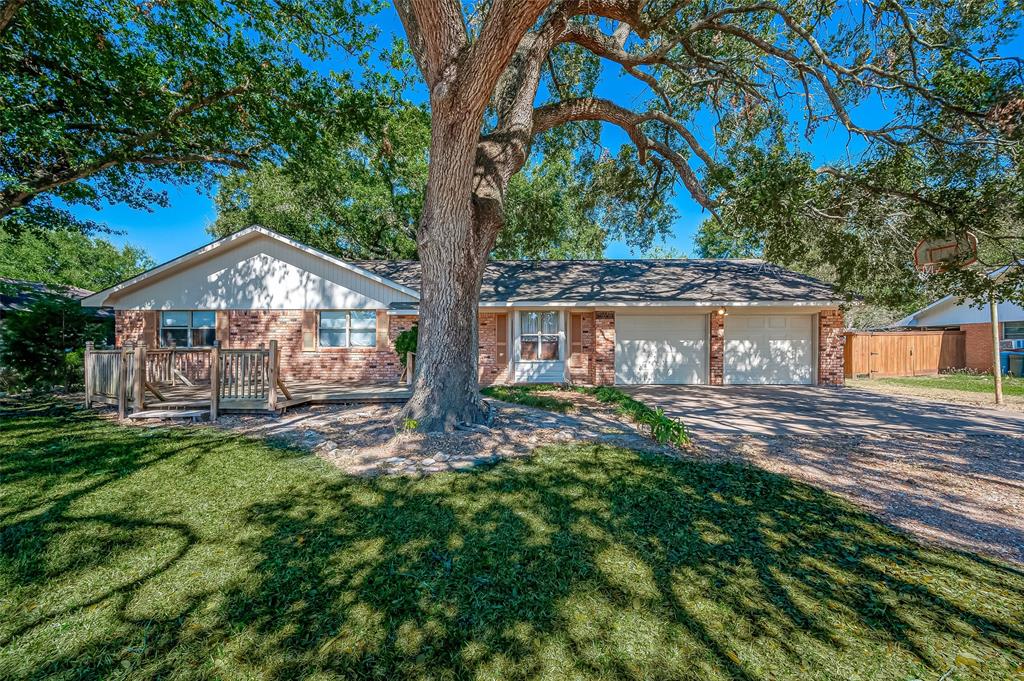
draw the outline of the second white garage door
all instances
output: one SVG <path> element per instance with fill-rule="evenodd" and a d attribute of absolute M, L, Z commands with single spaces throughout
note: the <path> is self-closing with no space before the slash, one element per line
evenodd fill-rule
<path fill-rule="evenodd" d="M 729 315 L 725 321 L 724 380 L 725 384 L 811 384 L 814 380 L 814 315 Z"/>
<path fill-rule="evenodd" d="M 705 315 L 651 314 L 616 314 L 616 341 L 615 354 L 616 382 L 620 384 L 705 384 L 707 375 L 707 319 Z"/>

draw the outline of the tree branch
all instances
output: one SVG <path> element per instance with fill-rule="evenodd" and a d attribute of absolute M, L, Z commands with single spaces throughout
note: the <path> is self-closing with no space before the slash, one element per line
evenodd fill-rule
<path fill-rule="evenodd" d="M 442 87 L 451 79 L 450 66 L 456 59 L 468 40 L 460 3 L 456 0 L 393 0 L 408 37 L 411 48 L 429 88 Z"/>
<path fill-rule="evenodd" d="M 652 150 L 673 164 L 681 180 L 693 198 L 703 207 L 713 212 L 718 204 L 707 195 L 696 175 L 683 156 L 664 143 L 651 139 L 642 130 L 642 124 L 649 120 L 661 120 L 657 116 L 636 113 L 605 99 L 595 98 L 578 98 L 538 107 L 534 113 L 533 135 L 538 135 L 550 129 L 572 121 L 590 120 L 601 121 L 616 125 L 625 131 L 637 149 L 641 162 L 646 162 L 648 150 Z"/>
<path fill-rule="evenodd" d="M 491 98 L 497 84 L 530 28 L 536 23 L 545 9 L 551 4 L 552 0 L 494 0 L 479 37 L 471 47 L 467 60 L 468 68 L 464 70 L 465 86 L 464 92 L 468 95 L 467 107 L 484 107 Z"/>
<path fill-rule="evenodd" d="M 27 4 L 28 0 L 4 0 L 0 5 L 0 35 L 7 31 L 13 22 L 20 9 Z"/>

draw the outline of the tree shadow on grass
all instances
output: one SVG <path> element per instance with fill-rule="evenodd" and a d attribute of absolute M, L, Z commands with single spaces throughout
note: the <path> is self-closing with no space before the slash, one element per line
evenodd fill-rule
<path fill-rule="evenodd" d="M 940 672 L 950 664 L 950 651 L 970 649 L 984 658 L 1023 645 L 1024 630 L 1009 608 L 1024 599 L 1024 582 L 984 561 L 923 549 L 819 491 L 744 467 L 674 462 L 601 447 L 551 450 L 537 460 L 506 463 L 473 475 L 419 481 L 383 480 L 371 488 L 351 484 L 327 485 L 314 496 L 254 505 L 249 518 L 270 532 L 250 547 L 261 557 L 258 581 L 228 598 L 223 618 L 276 643 L 272 652 L 257 644 L 242 657 L 271 653 L 275 678 L 291 678 L 312 668 L 345 676 L 428 676 L 442 668 L 458 677 L 531 678 L 554 675 L 618 678 L 800 678 L 820 664 L 819 673 L 837 663 L 851 674 L 871 664 L 899 679 L 906 671 Z M 1001 617 L 964 605 L 963 584 L 935 588 L 936 574 L 952 580 L 951 561 L 957 580 L 969 579 L 972 588 L 1005 595 Z"/>
<path fill-rule="evenodd" d="M 182 469 L 193 478 L 234 461 L 221 494 L 239 494 L 223 534 L 192 528 L 182 534 L 193 556 L 186 575 L 174 565 L 183 558 L 171 551 L 165 564 L 88 603 L 111 603 L 101 627 L 61 645 L 46 636 L 44 624 L 74 628 L 90 611 L 81 603 L 24 627 L 5 640 L 39 654 L 26 656 L 10 677 L 41 677 L 53 674 L 204 677 L 240 676 L 287 680 L 317 674 L 350 678 L 565 678 L 648 679 L 888 678 L 937 677 L 964 654 L 981 660 L 979 678 L 1005 678 L 1024 659 L 1024 576 L 988 560 L 919 546 L 824 492 L 749 467 L 680 461 L 602 446 L 551 447 L 528 459 L 505 462 L 464 474 L 369 480 L 343 477 L 316 466 L 309 456 L 254 445 L 247 462 L 235 452 L 208 451 Z M 153 612 L 139 613 L 144 596 L 178 588 L 189 592 Z M 125 541 L 178 547 L 160 532 L 127 536 Z M 185 580 L 196 570 L 227 573 L 190 590 Z M 101 520 L 131 533 L 130 508 Z M 84 552 L 84 570 L 104 569 L 103 551 Z M 169 456 L 194 458 L 196 442 Z M 184 506 L 205 503 L 202 495 L 185 496 Z M 199 522 L 183 511 L 184 527 Z"/>

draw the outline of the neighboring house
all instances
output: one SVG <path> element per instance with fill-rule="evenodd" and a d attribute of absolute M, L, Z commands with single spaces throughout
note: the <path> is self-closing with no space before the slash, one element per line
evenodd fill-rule
<path fill-rule="evenodd" d="M 964 332 L 964 348 L 965 368 L 978 371 L 991 371 L 993 354 L 991 315 L 989 304 L 960 298 L 949 295 L 913 313 L 893 324 L 891 327 L 927 330 L 959 330 Z M 997 305 L 1001 339 L 1024 339 L 1024 305 L 1010 302 L 1004 302 Z M 997 277 L 1005 270 L 999 270 L 991 275 Z"/>
<path fill-rule="evenodd" d="M 479 365 L 481 382 L 572 382 L 584 384 L 843 384 L 843 316 L 828 284 L 755 260 L 610 260 L 606 261 L 506 261 L 489 263 L 484 277 L 479 312 Z M 418 320 L 419 262 L 344 261 L 260 227 L 249 227 L 85 299 L 82 304 L 115 308 L 117 344 L 138 340 L 151 345 L 209 345 L 218 339 L 226 347 L 252 347 L 278 340 L 283 378 L 337 382 L 392 382 L 402 371 L 391 340 Z"/>
<path fill-rule="evenodd" d="M 92 291 L 76 287 L 66 287 L 50 285 L 44 283 L 0 277 L 0 325 L 10 313 L 28 309 L 38 299 L 43 296 L 62 296 L 74 299 L 80 299 L 92 295 Z M 111 313 L 106 310 L 95 310 L 97 317 L 109 317 Z"/>

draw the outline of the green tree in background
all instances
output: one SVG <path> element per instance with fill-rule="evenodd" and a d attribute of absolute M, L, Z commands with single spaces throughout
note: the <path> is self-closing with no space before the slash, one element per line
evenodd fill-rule
<path fill-rule="evenodd" d="M 18 232 L 8 231 L 4 222 L 0 222 L 0 277 L 24 280 L 62 286 L 72 286 L 97 291 L 118 283 L 154 266 L 154 262 L 143 250 L 127 245 L 120 249 L 101 237 L 87 235 L 76 229 L 68 227 L 43 231 L 29 230 Z"/>
<path fill-rule="evenodd" d="M 365 91 L 355 91 L 343 74 L 322 75 L 307 67 L 308 60 L 325 58 L 332 49 L 344 49 L 360 57 L 375 31 L 357 19 L 375 4 L 356 0 L 309 3 L 256 0 L 163 0 L 156 2 L 120 0 L 2 0 L 0 10 L 0 220 L 18 213 L 38 214 L 36 221 L 46 222 L 48 214 L 56 210 L 52 199 L 98 207 L 104 203 L 122 203 L 139 208 L 166 204 L 165 194 L 152 188 L 153 180 L 177 185 L 209 182 L 217 170 L 248 167 L 314 141 L 325 127 L 361 126 L 362 112 L 372 109 L 373 76 L 364 79 Z"/>
<path fill-rule="evenodd" d="M 375 110 L 361 131 L 346 131 L 346 136 L 322 137 L 317 147 L 280 163 L 266 162 L 253 169 L 235 171 L 221 177 L 215 199 L 218 217 L 208 231 L 218 239 L 256 223 L 329 253 L 348 258 L 415 259 L 416 235 L 428 169 L 429 116 L 422 108 L 405 103 Z M 671 188 L 670 177 L 637 165 L 632 148 L 623 147 L 618 158 L 607 153 L 574 157 L 562 140 L 552 137 L 547 154 L 511 180 L 506 200 L 509 207 L 507 224 L 498 237 L 491 255 L 497 259 L 535 259 L 602 258 L 608 239 L 623 239 L 639 252 L 669 234 L 677 212 L 668 202 Z"/>
<path fill-rule="evenodd" d="M 424 109 L 409 105 L 390 107 L 382 106 L 373 112 L 361 130 L 336 130 L 320 138 L 316 146 L 279 164 L 267 161 L 253 169 L 223 175 L 215 198 L 217 217 L 209 232 L 219 238 L 254 224 L 272 229 L 326 252 L 349 258 L 413 258 L 416 251 L 416 227 L 422 205 L 422 187 L 426 179 L 430 121 Z"/>

